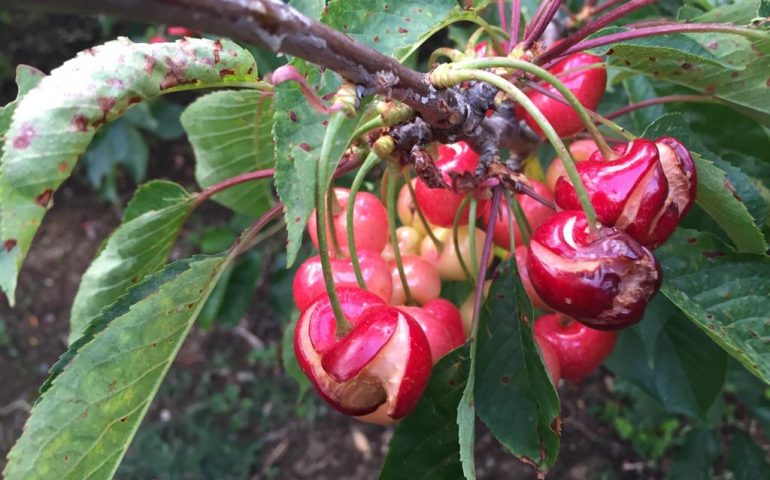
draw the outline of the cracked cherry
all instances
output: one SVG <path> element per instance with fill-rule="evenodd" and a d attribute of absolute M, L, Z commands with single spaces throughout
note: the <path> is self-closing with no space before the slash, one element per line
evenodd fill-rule
<path fill-rule="evenodd" d="M 512 223 L 513 221 L 515 245 L 521 245 L 523 241 L 520 230 L 515 218 L 509 210 L 508 206 L 501 202 L 496 216 L 488 209 L 484 216 L 484 224 L 487 226 L 494 216 L 495 222 L 493 236 L 494 243 L 504 249 L 510 249 L 510 238 L 508 224 L 508 218 L 510 214 Z M 535 230 L 541 223 L 554 214 L 554 210 L 528 195 L 524 194 L 517 194 L 516 197 L 531 228 Z M 551 193 L 542 183 L 533 180 L 529 182 L 535 193 L 550 201 L 553 200 Z"/>
<path fill-rule="evenodd" d="M 387 210 L 381 201 L 375 196 L 367 192 L 358 192 L 355 199 L 354 206 L 353 224 L 355 239 L 355 244 L 357 251 L 367 250 L 378 253 L 382 251 L 388 240 L 388 221 Z M 332 202 L 334 211 L 334 222 L 336 237 L 343 254 L 348 254 L 347 239 L 347 220 L 346 211 L 350 190 L 345 188 L 334 188 L 337 202 Z M 308 221 L 308 231 L 314 246 L 318 249 L 316 214 L 314 210 Z M 331 235 L 329 231 L 329 249 L 332 249 Z"/>
<path fill-rule="evenodd" d="M 617 339 L 617 333 L 592 329 L 580 323 L 557 314 L 549 314 L 538 318 L 534 324 L 534 331 L 536 338 L 541 338 L 550 345 L 558 360 L 562 377 L 574 383 L 578 383 L 599 366 L 610 354 L 613 350 Z"/>
<path fill-rule="evenodd" d="M 614 330 L 628 326 L 641 320 L 648 302 L 660 287 L 662 276 L 659 264 L 652 253 L 629 236 L 613 228 L 598 226 L 595 232 L 589 231 L 587 219 L 582 211 L 566 211 L 558 213 L 546 221 L 536 230 L 530 242 L 527 263 L 529 276 L 535 290 L 550 308 L 573 318 L 590 327 L 603 330 Z"/>
<path fill-rule="evenodd" d="M 391 423 L 409 414 L 415 406 L 428 381 L 432 364 L 430 345 L 421 327 L 411 316 L 385 303 L 375 295 L 355 287 L 341 287 L 337 290 L 342 310 L 351 327 L 347 332 L 337 332 L 333 311 L 328 297 L 322 297 L 311 305 L 299 318 L 294 334 L 294 349 L 300 367 L 313 384 L 320 396 L 335 409 L 364 421 L 381 424 Z"/>
<path fill-rule="evenodd" d="M 532 285 L 527 268 L 528 247 L 525 245 L 519 245 L 515 250 L 515 258 L 519 275 L 525 290 L 532 304 L 533 308 L 544 310 L 548 309 L 548 307 L 539 296 Z"/>
<path fill-rule="evenodd" d="M 418 178 L 415 187 L 415 198 L 427 221 L 434 225 L 442 227 L 451 227 L 465 195 L 457 193 L 447 188 L 430 188 L 423 180 Z M 451 174 L 474 173 L 479 163 L 479 156 L 464 141 L 452 144 L 438 146 L 438 158 L 435 163 L 447 185 L 451 186 L 453 182 Z M 483 215 L 488 204 L 488 200 L 482 199 L 478 201 L 477 217 Z M 465 226 L 468 222 L 468 205 L 461 215 L 459 224 Z"/>
<path fill-rule="evenodd" d="M 309 257 L 300 267 L 295 274 L 293 285 L 293 294 L 294 300 L 299 310 L 303 311 L 320 296 L 326 294 L 326 290 L 320 256 Z M 358 253 L 358 258 L 362 276 L 367 289 L 387 302 L 392 296 L 392 285 L 390 269 L 386 261 L 375 253 L 364 250 Z M 348 286 L 358 286 L 353 267 L 352 262 L 349 258 L 341 259 L 331 258 L 330 260 L 335 287 Z"/>
<path fill-rule="evenodd" d="M 559 79 L 577 98 L 580 103 L 588 109 L 595 110 L 602 98 L 606 88 L 607 76 L 605 68 L 599 67 L 584 69 L 588 65 L 604 62 L 601 57 L 583 53 L 574 53 L 554 65 L 548 70 Z M 535 90 L 531 90 L 526 93 L 530 99 L 551 124 L 559 137 L 566 137 L 581 131 L 584 127 L 576 111 L 571 106 Z M 524 118 L 527 123 L 540 137 L 544 138 L 543 132 L 533 119 L 521 106 L 516 105 L 516 114 L 517 118 Z M 553 87 L 541 81 L 540 86 L 557 97 L 561 94 Z"/>

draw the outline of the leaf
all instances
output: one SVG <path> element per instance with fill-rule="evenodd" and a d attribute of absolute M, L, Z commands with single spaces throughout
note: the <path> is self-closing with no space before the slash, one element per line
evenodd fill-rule
<path fill-rule="evenodd" d="M 680 452 L 675 458 L 668 476 L 668 480 L 709 480 L 713 478 L 711 470 L 712 464 L 716 459 L 720 452 L 720 446 L 713 432 L 705 428 L 701 427 L 689 431 L 684 440 L 684 443 Z"/>
<path fill-rule="evenodd" d="M 738 199 L 732 185 L 728 182 L 724 171 L 719 169 L 712 160 L 716 157 L 702 145 L 698 139 L 689 129 L 681 114 L 668 114 L 658 119 L 645 130 L 643 136 L 652 139 L 666 135 L 675 137 L 685 144 L 692 154 L 698 177 L 698 188 L 696 201 L 723 229 L 741 251 L 762 254 L 766 249 L 764 237 L 754 221 L 745 204 Z"/>
<path fill-rule="evenodd" d="M 289 0 L 288 4 L 298 10 L 305 15 L 313 19 L 317 20 L 320 18 L 326 3 L 325 0 Z"/>
<path fill-rule="evenodd" d="M 17 99 L 4 106 L 0 107 L 0 158 L 2 157 L 3 147 L 7 131 L 10 126 L 13 114 L 20 100 L 33 88 L 34 88 L 45 75 L 40 71 L 32 67 L 24 65 L 18 65 L 16 72 L 16 83 L 18 88 Z"/>
<path fill-rule="evenodd" d="M 190 195 L 180 186 L 171 182 L 155 180 L 138 188 L 126 210 L 123 222 L 110 237 L 101 251 L 83 275 L 71 312 L 69 344 L 80 338 L 85 329 L 98 315 L 103 308 L 111 304 L 126 292 L 130 286 L 137 284 L 147 275 L 156 271 L 164 266 L 184 222 L 193 210 L 195 197 Z"/>
<path fill-rule="evenodd" d="M 710 23 L 731 23 L 744 25 L 750 23 L 756 16 L 762 16 L 761 11 L 765 4 L 765 0 L 738 0 L 730 3 L 724 2 L 718 7 L 710 10 L 695 18 L 694 21 Z"/>
<path fill-rule="evenodd" d="M 473 361 L 469 366 L 469 372 L 468 379 L 459 402 L 456 409 L 456 419 L 460 461 L 463 475 L 466 480 L 476 480 L 475 467 L 475 458 L 474 454 L 475 446 L 475 426 L 476 412 L 473 395 L 474 389 Z"/>
<path fill-rule="evenodd" d="M 201 257 L 175 262 L 133 288 L 94 320 L 80 339 L 72 345 L 52 369 L 51 375 L 41 389 L 41 396 L 33 408 L 22 435 L 10 453 L 4 473 L 7 480 L 111 478 L 115 471 L 183 341 L 226 263 L 225 256 Z"/>
<path fill-rule="evenodd" d="M 33 237 L 49 207 L 53 193 L 71 173 L 79 157 L 86 149 L 100 126 L 117 118 L 133 105 L 165 93 L 185 89 L 227 85 L 236 82 L 255 82 L 256 66 L 250 54 L 231 42 L 222 40 L 184 39 L 175 43 L 135 44 L 126 39 L 119 39 L 85 51 L 55 70 L 21 100 L 16 108 L 5 142 L 0 177 L 0 220 L 2 248 L 0 252 L 0 285 L 13 304 L 18 271 L 27 253 Z"/>
<path fill-rule="evenodd" d="M 722 390 L 725 379 L 728 357 L 722 349 L 694 325 L 670 302 L 663 295 L 657 295 L 648 307 L 642 322 L 622 332 L 615 349 L 605 364 L 618 376 L 633 382 L 659 403 L 668 413 L 680 413 L 707 421 L 709 412 Z"/>
<path fill-rule="evenodd" d="M 770 464 L 768 464 L 764 450 L 758 445 L 746 434 L 742 432 L 737 432 L 733 437 L 730 446 L 728 456 L 728 463 L 729 469 L 733 472 L 735 480 L 766 480 L 770 479 Z"/>
<path fill-rule="evenodd" d="M 427 0 L 419 2 L 397 1 L 382 2 L 371 0 L 332 0 L 323 19 L 326 24 L 346 34 L 355 40 L 368 45 L 385 54 L 403 61 L 431 36 L 448 25 L 460 21 L 469 21 L 479 24 L 486 24 L 474 11 L 465 11 L 459 7 L 456 0 Z M 488 2 L 481 2 L 476 8 L 484 7 Z"/>
<path fill-rule="evenodd" d="M 196 180 L 203 189 L 237 175 L 270 167 L 273 161 L 274 142 L 272 136 L 273 113 L 271 108 L 272 99 L 260 91 L 222 91 L 203 96 L 189 106 L 180 118 L 196 156 Z M 213 196 L 214 200 L 238 212 L 258 216 L 272 205 L 271 185 L 266 181 L 251 181 L 228 189 Z"/>
<path fill-rule="evenodd" d="M 623 86 L 630 103 L 635 103 L 646 99 L 655 98 L 657 95 L 651 81 L 647 78 L 639 75 L 623 80 Z M 648 125 L 652 123 L 657 119 L 665 114 L 665 109 L 663 105 L 654 105 L 649 107 L 635 110 L 630 113 L 636 131 L 641 131 Z"/>
<path fill-rule="evenodd" d="M 553 466 L 558 454 L 560 431 L 560 406 L 558 396 L 536 346 L 532 329 L 533 319 L 531 307 L 512 264 L 509 260 L 500 267 L 499 276 L 493 284 L 483 308 L 479 326 L 475 392 L 474 396 L 478 415 L 502 444 L 525 462 L 534 466 L 542 472 Z"/>
<path fill-rule="evenodd" d="M 429 383 L 414 411 L 397 426 L 389 446 L 389 451 L 380 474 L 380 480 L 425 480 L 430 479 L 441 480 L 463 478 L 457 441 L 458 427 L 454 420 L 456 409 L 466 384 L 469 368 L 469 352 L 466 346 L 454 351 L 441 359 L 433 368 Z"/>
<path fill-rule="evenodd" d="M 767 321 L 767 300 L 770 296 L 770 256 L 738 253 L 712 235 L 681 229 L 664 245 L 656 251 L 664 270 L 664 281 L 662 292 L 691 320 L 713 340 L 755 375 L 770 385 L 770 325 Z"/>

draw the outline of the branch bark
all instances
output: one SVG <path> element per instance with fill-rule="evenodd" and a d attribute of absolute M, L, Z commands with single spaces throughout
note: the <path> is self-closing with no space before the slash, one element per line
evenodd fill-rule
<path fill-rule="evenodd" d="M 472 99 L 457 88 L 437 90 L 430 83 L 427 75 L 404 66 L 394 59 L 306 16 L 279 0 L 0 0 L 0 6 L 41 9 L 86 15 L 103 14 L 152 23 L 171 23 L 257 45 L 273 52 L 291 55 L 335 71 L 345 79 L 361 87 L 364 94 L 382 94 L 401 101 L 410 106 L 430 125 L 437 130 L 438 138 L 467 140 L 473 145 L 490 144 L 485 132 L 494 122 L 494 118 L 487 119 L 475 112 Z M 526 136 L 517 131 L 512 133 L 509 128 L 505 135 L 499 135 L 502 147 L 520 151 L 528 142 Z"/>

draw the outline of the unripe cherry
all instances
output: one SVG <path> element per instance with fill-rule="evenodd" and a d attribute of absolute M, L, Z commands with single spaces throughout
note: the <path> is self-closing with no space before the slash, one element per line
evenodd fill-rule
<path fill-rule="evenodd" d="M 440 251 L 430 237 L 425 237 L 422 242 L 421 249 L 421 256 L 428 261 L 434 263 L 442 280 L 465 280 L 465 274 L 455 249 L 454 237 L 451 229 L 442 229 L 436 228 L 433 233 L 444 244 Z M 461 256 L 467 268 L 472 271 L 473 264 L 471 253 L 470 238 L 468 226 L 458 227 L 458 243 Z M 476 257 L 480 262 L 482 256 L 485 233 L 479 229 L 475 229 Z M 489 262 L 493 259 L 490 255 Z"/>
<path fill-rule="evenodd" d="M 430 346 L 421 326 L 410 316 L 384 303 L 379 297 L 358 288 L 342 287 L 337 290 L 342 310 L 352 329 L 339 336 L 337 331 L 333 311 L 328 297 L 322 297 L 305 310 L 298 320 L 294 338 L 295 353 L 300 367 L 311 381 L 321 397 L 337 410 L 369 422 L 381 424 L 391 423 L 411 413 L 428 381 L 432 362 Z"/>
<path fill-rule="evenodd" d="M 386 209 L 382 202 L 375 196 L 367 192 L 358 192 L 354 204 L 354 220 L 355 244 L 357 251 L 366 250 L 378 253 L 382 251 L 388 240 L 388 218 Z M 348 198 L 351 190 L 344 188 L 334 188 L 337 200 L 334 218 L 335 232 L 338 243 L 343 253 L 348 254 L 347 239 L 347 218 L 346 213 Z M 314 246 L 318 249 L 316 214 L 315 209 L 308 220 L 308 231 Z M 329 240 L 329 248 L 332 249 L 331 232 L 327 229 Z"/>
<path fill-rule="evenodd" d="M 439 297 L 441 289 L 441 281 L 437 269 L 429 262 L 417 255 L 403 255 L 401 258 L 404 271 L 413 300 L 421 305 Z M 406 302 L 406 295 L 404 291 L 398 267 L 394 260 L 388 263 L 391 274 L 391 282 L 393 287 L 390 299 L 390 303 L 394 305 L 399 305 Z"/>
<path fill-rule="evenodd" d="M 401 255 L 415 255 L 419 253 L 419 251 L 423 237 L 413 227 L 405 226 L 401 226 L 396 229 L 396 234 Z M 388 242 L 380 255 L 387 261 L 395 260 L 395 256 L 392 244 Z"/>
<path fill-rule="evenodd" d="M 298 269 L 293 281 L 293 296 L 298 309 L 302 312 L 320 296 L 326 293 L 320 256 L 315 256 L 307 259 Z M 386 261 L 381 258 L 375 253 L 363 250 L 357 255 L 363 279 L 368 290 L 387 302 L 392 297 L 392 285 L 390 269 Z M 358 286 L 352 263 L 349 258 L 341 259 L 331 258 L 330 260 L 335 287 L 348 286 Z"/>
<path fill-rule="evenodd" d="M 475 296 L 475 292 L 471 291 L 468 295 L 466 299 L 460 307 L 459 310 L 462 320 L 464 333 L 465 333 L 466 337 L 470 335 L 472 324 L 473 307 Z M 491 280 L 486 280 L 484 284 L 483 294 L 481 300 L 482 304 L 488 295 L 492 282 Z"/>
<path fill-rule="evenodd" d="M 577 98 L 580 103 L 589 110 L 595 110 L 602 98 L 606 88 L 607 74 L 604 67 L 598 67 L 587 69 L 582 69 L 589 65 L 603 62 L 602 58 L 584 53 L 574 53 L 554 65 L 549 71 L 559 79 Z M 531 90 L 526 94 L 551 124 L 559 137 L 566 137 L 581 131 L 584 127 L 577 113 L 572 106 L 535 90 Z M 517 118 L 524 118 L 529 126 L 540 136 L 544 137 L 543 132 L 534 120 L 521 106 L 516 105 L 516 114 Z M 544 82 L 539 85 L 558 98 L 561 94 L 552 86 Z"/>
<path fill-rule="evenodd" d="M 417 206 L 407 185 L 406 184 L 402 186 L 397 199 L 397 211 L 399 219 L 403 226 L 407 226 L 415 229 L 416 232 L 421 236 L 423 236 L 427 233 L 425 227 L 416 210 Z M 416 189 L 417 179 L 411 179 L 412 188 Z"/>
<path fill-rule="evenodd" d="M 649 301 L 659 288 L 662 280 L 662 275 L 659 264 L 651 252 L 629 236 L 613 228 L 599 227 L 594 233 L 589 230 L 585 214 L 581 211 L 565 211 L 556 214 L 541 225 L 535 232 L 530 242 L 527 263 L 528 272 L 534 289 L 551 309 L 574 318 L 590 327 L 605 330 L 616 330 L 640 321 Z"/>
<path fill-rule="evenodd" d="M 495 223 L 493 233 L 493 239 L 495 244 L 500 247 L 506 249 L 510 249 L 510 238 L 508 224 L 508 218 L 510 214 L 513 223 L 515 240 L 515 245 L 521 245 L 523 241 L 519 227 L 514 216 L 506 204 L 501 202 L 496 216 L 489 209 L 484 216 L 484 224 L 487 226 L 494 216 Z M 541 223 L 554 214 L 554 210 L 528 195 L 524 194 L 517 194 L 516 199 L 518 200 L 532 230 L 536 229 Z M 552 197 L 551 193 L 542 183 L 532 180 L 530 183 L 533 190 L 545 199 L 551 201 Z"/>
<path fill-rule="evenodd" d="M 429 223 L 442 227 L 451 227 L 465 196 L 446 188 L 431 188 L 421 179 L 417 179 L 415 190 L 415 196 L 421 210 Z M 439 145 L 438 150 L 439 157 L 434 163 L 439 170 L 446 184 L 451 186 L 453 182 L 450 173 L 474 173 L 479 163 L 479 156 L 464 141 L 453 144 L 445 145 Z M 477 217 L 482 216 L 488 205 L 488 201 L 483 199 L 478 201 L 477 212 Z M 468 223 L 468 207 L 466 207 L 461 215 L 459 224 L 464 225 Z"/>
<path fill-rule="evenodd" d="M 588 160 L 598 148 L 593 140 L 583 139 L 572 142 L 569 146 L 570 154 L 576 163 L 582 162 Z M 550 163 L 546 173 L 546 185 L 551 192 L 555 192 L 555 187 L 557 180 L 563 176 L 568 183 L 569 180 L 561 158 L 557 156 Z"/>
<path fill-rule="evenodd" d="M 550 314 L 538 318 L 534 324 L 535 337 L 542 339 L 549 343 L 557 357 L 562 377 L 574 383 L 578 383 L 601 364 L 610 354 L 614 348 L 617 338 L 617 333 L 596 330 L 556 314 Z"/>

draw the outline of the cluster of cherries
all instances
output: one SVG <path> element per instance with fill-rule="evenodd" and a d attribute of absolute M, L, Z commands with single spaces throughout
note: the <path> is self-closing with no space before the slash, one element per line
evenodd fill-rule
<path fill-rule="evenodd" d="M 410 413 L 428 381 L 432 364 L 465 342 L 470 329 L 472 298 L 459 308 L 440 296 L 442 280 L 463 280 L 474 259 L 480 259 L 486 233 L 477 227 L 471 231 L 465 196 L 449 188 L 431 188 L 419 178 L 401 190 L 396 205 L 402 225 L 395 231 L 402 271 L 396 262 L 394 248 L 389 242 L 387 209 L 376 196 L 361 191 L 354 199 L 353 225 L 348 225 L 344 214 L 350 190 L 335 189 L 336 202 L 331 202 L 333 228 L 326 229 L 336 240 L 336 257 L 331 258 L 331 274 L 341 309 L 347 323 L 341 332 L 325 285 L 320 256 L 311 257 L 299 268 L 294 281 L 294 297 L 301 314 L 295 330 L 295 352 L 300 365 L 325 401 L 340 411 L 374 423 L 390 423 Z M 599 223 L 591 226 L 560 160 L 555 158 L 547 170 L 546 185 L 531 179 L 529 187 L 539 196 L 515 195 L 532 231 L 528 246 L 507 205 L 491 212 L 488 190 L 475 192 L 477 222 L 492 229 L 494 243 L 503 250 L 511 249 L 510 224 L 514 233 L 514 254 L 524 288 L 538 311 L 555 312 L 539 317 L 534 324 L 535 338 L 554 383 L 563 378 L 578 383 L 613 351 L 617 330 L 641 320 L 647 304 L 662 284 L 661 270 L 652 250 L 667 240 L 690 207 L 696 194 L 696 172 L 688 150 L 674 138 L 664 137 L 654 141 L 639 139 L 615 146 L 612 158 L 605 158 L 592 140 L 575 140 L 569 147 Z M 585 68 L 602 60 L 580 52 L 565 59 L 551 69 L 588 109 L 596 109 L 606 85 L 606 73 L 601 67 Z M 464 142 L 438 146 L 435 165 L 449 186 L 458 175 L 476 172 L 480 157 Z M 572 108 L 542 92 L 553 88 L 547 85 L 527 93 L 560 135 L 567 138 L 583 129 L 579 118 Z M 347 246 L 348 230 L 352 228 L 356 255 L 365 289 L 358 282 Z M 307 224 L 312 241 L 318 247 L 315 214 Z M 528 114 L 519 112 L 536 133 L 543 135 Z"/>

